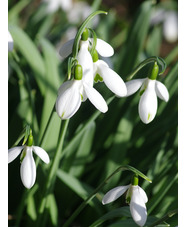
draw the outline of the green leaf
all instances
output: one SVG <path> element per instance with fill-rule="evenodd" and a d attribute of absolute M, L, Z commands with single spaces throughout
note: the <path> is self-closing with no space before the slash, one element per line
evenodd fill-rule
<path fill-rule="evenodd" d="M 31 219 L 35 221 L 37 219 L 37 215 L 36 210 L 35 203 L 34 199 L 32 195 L 30 195 L 27 200 L 27 213 Z"/>
<path fill-rule="evenodd" d="M 131 217 L 131 216 L 130 212 L 129 207 L 121 207 L 123 208 L 118 208 L 111 211 L 106 214 L 100 218 L 92 224 L 91 223 L 90 227 L 96 227 L 102 224 L 106 221 L 112 219 L 120 217 Z"/>
<path fill-rule="evenodd" d="M 51 195 L 48 195 L 47 203 L 46 207 L 49 211 L 50 216 L 51 220 L 53 226 L 57 226 L 58 220 L 58 208 L 56 203 L 55 196 L 53 194 L 49 194 Z"/>
<path fill-rule="evenodd" d="M 81 198 L 84 200 L 86 200 L 89 195 L 94 191 L 90 186 L 80 181 L 76 178 L 67 173 L 62 170 L 58 169 L 57 174 L 58 178 L 64 183 L 73 191 Z M 96 207 L 97 207 L 94 201 L 93 200 L 88 202 L 91 206 L 97 209 Z"/>
<path fill-rule="evenodd" d="M 51 43 L 45 39 L 44 38 L 39 41 L 41 45 L 44 56 L 44 62 L 46 70 L 46 81 L 47 81 L 43 107 L 42 112 L 41 122 L 40 131 L 40 135 L 42 135 L 50 115 L 54 107 L 57 96 L 57 91 L 60 86 L 60 78 L 58 69 L 59 65 L 59 61 L 57 57 L 57 53 L 55 49 Z M 56 134 L 53 130 L 53 135 L 54 137 L 58 135 L 58 130 L 56 130 Z M 58 127 L 55 129 L 59 128 L 59 124 L 60 123 L 56 122 L 57 125 L 53 126 L 53 128 Z"/>
<path fill-rule="evenodd" d="M 94 123 L 93 121 L 87 129 L 83 136 L 78 149 L 74 157 L 74 154 L 73 156 L 73 160 L 74 160 L 70 169 L 70 174 L 76 177 L 77 177 L 84 173 L 83 172 L 85 167 L 85 164 L 89 161 L 90 153 L 91 150 L 94 137 L 96 126 L 95 121 Z"/>
<path fill-rule="evenodd" d="M 23 30 L 16 26 L 9 26 L 9 30 L 13 38 L 15 44 L 15 48 L 19 48 L 18 49 L 27 61 L 34 73 L 33 74 L 38 85 L 42 94 L 44 94 L 45 90 L 46 79 L 45 76 L 45 67 L 44 62 L 35 44 L 31 39 Z"/>
<path fill-rule="evenodd" d="M 131 72 L 132 68 L 139 62 L 139 56 L 143 48 L 144 43 L 146 38 L 150 23 L 150 18 L 152 10 L 152 5 L 151 1 L 146 1 L 141 4 L 141 5 L 138 10 L 132 24 L 131 24 L 126 43 L 124 44 L 122 49 L 119 54 L 118 63 L 118 72 L 123 75 L 123 74 L 126 75 Z"/>

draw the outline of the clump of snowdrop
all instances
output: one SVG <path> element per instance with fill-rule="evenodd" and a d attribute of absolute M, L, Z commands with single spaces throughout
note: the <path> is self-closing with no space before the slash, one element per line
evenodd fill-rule
<path fill-rule="evenodd" d="M 126 201 L 126 203 L 128 203 L 130 207 L 130 209 L 131 215 L 136 224 L 140 226 L 144 226 L 146 222 L 147 218 L 147 213 L 146 204 L 148 200 L 147 196 L 144 190 L 139 186 L 138 185 L 138 176 L 134 175 L 132 179 L 132 180 L 131 184 L 124 186 L 119 186 L 112 189 L 105 194 L 102 200 L 102 204 L 104 205 L 112 202 L 116 200 L 123 195 L 125 195 Z"/>
<path fill-rule="evenodd" d="M 79 48 L 77 56 L 75 60 L 77 65 L 82 66 L 82 76 L 74 75 L 74 79 L 70 81 L 66 81 L 59 89 L 58 93 L 58 97 L 56 103 L 56 110 L 59 116 L 63 119 L 67 119 L 73 116 L 79 108 L 81 103 L 86 101 L 87 97 L 93 105 L 99 110 L 104 113 L 108 110 L 107 104 L 101 95 L 93 88 L 94 82 L 103 81 L 106 85 L 116 96 L 120 97 L 124 97 L 127 93 L 126 86 L 124 82 L 117 73 L 112 70 L 105 61 L 99 59 L 98 54 L 103 57 L 109 57 L 114 54 L 114 50 L 108 43 L 103 40 L 97 38 L 94 31 L 91 28 L 90 30 L 93 34 L 93 38 L 89 38 L 89 31 L 86 27 L 81 35 L 81 39 L 79 43 Z M 69 56 L 73 51 L 74 47 L 75 39 L 72 39 L 65 43 L 62 47 L 59 52 L 63 59 Z M 80 78 L 77 81 L 76 77 Z"/>
<path fill-rule="evenodd" d="M 9 31 L 8 32 L 8 51 L 12 51 L 13 49 L 13 44 L 14 46 L 13 42 L 14 43 L 13 40 L 13 39 Z"/>
<path fill-rule="evenodd" d="M 19 146 L 14 147 L 8 150 L 8 163 L 10 163 L 15 159 L 17 158 L 20 153 L 21 153 L 20 159 L 21 163 L 20 173 L 22 182 L 25 187 L 29 189 L 34 185 L 36 178 L 36 167 L 35 162 L 33 158 L 33 152 L 41 158 L 41 160 L 47 164 L 50 162 L 49 156 L 48 155 L 44 149 L 38 146 L 33 146 L 33 137 L 31 133 L 28 138 L 28 140 L 27 145 Z"/>
<path fill-rule="evenodd" d="M 85 72 L 85 74 L 83 74 L 83 70 L 81 65 L 76 65 L 74 79 L 69 81 L 64 82 L 59 89 L 56 104 L 56 109 L 57 113 L 61 119 L 68 119 L 70 118 L 76 113 L 80 106 L 82 101 L 83 102 L 88 98 L 93 105 L 99 110 L 104 113 L 108 110 L 108 107 L 105 101 L 98 91 L 91 86 L 91 80 L 87 81 L 84 78 L 88 77 L 87 73 L 90 71 Z"/>
<path fill-rule="evenodd" d="M 158 97 L 164 101 L 167 102 L 169 99 L 169 94 L 167 89 L 164 84 L 156 80 L 159 70 L 159 68 L 157 62 L 155 62 L 154 65 L 151 75 L 149 77 L 142 79 L 136 79 L 126 82 L 127 92 L 127 96 L 129 96 L 133 94 L 139 90 L 140 88 L 140 99 L 138 107 L 139 116 L 143 123 L 147 124 L 151 122 L 154 118 L 156 114 L 157 110 L 158 103 L 157 98 Z"/>

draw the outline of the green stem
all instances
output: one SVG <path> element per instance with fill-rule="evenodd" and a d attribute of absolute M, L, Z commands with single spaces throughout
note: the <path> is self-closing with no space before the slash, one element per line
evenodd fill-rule
<path fill-rule="evenodd" d="M 85 207 L 96 195 L 103 187 L 106 183 L 107 184 L 110 179 L 116 174 L 121 171 L 127 171 L 125 170 L 131 171 L 136 174 L 140 176 L 151 183 L 151 180 L 142 173 L 133 167 L 128 165 L 124 165 L 126 166 L 121 166 L 118 168 L 108 177 L 99 185 L 87 199 L 81 203 L 81 204 L 70 217 L 65 223 L 63 226 L 64 227 L 70 226 L 70 225 L 72 222 L 79 214 Z"/>
<path fill-rule="evenodd" d="M 19 207 L 18 207 L 16 223 L 16 226 L 19 226 L 24 209 L 24 207 L 27 203 L 27 199 L 31 193 L 32 194 L 37 190 L 38 186 L 36 183 L 30 190 L 25 189 L 23 193 Z M 52 110 L 49 118 L 44 131 L 42 135 L 38 146 L 42 147 L 44 143 L 44 139 L 45 139 L 50 125 L 52 122 L 52 118 L 55 108 L 55 104 Z M 38 166 L 39 162 L 39 157 L 37 157 L 36 162 L 36 167 Z M 24 135 L 23 133 L 22 132 L 21 136 L 23 134 L 22 139 Z M 25 129 L 24 130 L 25 132 Z"/>
<path fill-rule="evenodd" d="M 160 70 L 159 75 L 163 74 L 166 68 L 166 64 L 164 60 L 162 58 L 154 56 L 153 56 L 151 57 L 150 57 L 141 62 L 133 71 L 133 72 L 128 75 L 130 76 L 127 76 L 127 81 L 132 79 L 138 71 L 146 65 L 153 62 L 157 62 L 160 67 Z"/>
<path fill-rule="evenodd" d="M 103 11 L 96 11 L 94 12 L 87 17 L 80 27 L 76 35 L 74 42 L 72 53 L 73 56 L 76 60 L 78 52 L 79 44 L 81 37 L 82 34 L 87 25 L 93 17 L 99 14 L 107 14 L 107 12 Z"/>
<path fill-rule="evenodd" d="M 47 200 L 47 196 L 49 195 L 52 190 L 53 187 L 55 183 L 57 169 L 58 169 L 61 158 L 60 158 L 65 136 L 67 128 L 69 121 L 70 120 L 65 120 L 61 127 L 61 131 L 58 138 L 58 144 L 57 148 L 53 161 L 51 165 L 50 171 L 48 175 L 48 177 L 45 184 L 42 196 L 42 201 L 41 199 L 40 205 L 38 211 L 38 217 L 37 221 L 36 226 L 41 226 L 42 219 L 45 209 Z"/>
<path fill-rule="evenodd" d="M 154 227 L 160 224 L 168 219 L 178 213 L 178 211 L 176 210 L 175 210 L 168 212 L 168 213 L 158 220 L 156 221 L 152 224 L 147 227 Z"/>
<path fill-rule="evenodd" d="M 78 134 L 77 134 L 74 136 L 73 136 L 72 140 L 68 142 L 68 144 L 64 149 L 62 154 L 61 152 L 61 158 L 63 158 L 69 150 L 71 146 L 73 146 L 74 143 L 78 140 L 81 135 L 82 137 L 83 132 L 88 128 L 90 123 L 97 119 L 101 113 L 101 112 L 97 110 L 84 125 L 80 130 L 79 132 L 78 130 Z M 108 105 L 114 100 L 115 96 L 110 97 L 107 101 L 107 105 Z"/>

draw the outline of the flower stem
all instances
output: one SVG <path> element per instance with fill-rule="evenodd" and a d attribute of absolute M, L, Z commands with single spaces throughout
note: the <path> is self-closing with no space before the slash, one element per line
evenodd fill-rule
<path fill-rule="evenodd" d="M 132 79 L 138 71 L 146 65 L 153 62 L 158 62 L 156 63 L 160 66 L 160 70 L 159 75 L 163 74 L 166 68 L 166 64 L 164 60 L 162 58 L 154 56 L 150 57 L 141 62 L 133 71 L 133 72 L 128 75 L 130 76 L 127 76 L 127 81 Z"/>
<path fill-rule="evenodd" d="M 52 190 L 55 183 L 56 175 L 56 173 L 58 169 L 61 158 L 60 158 L 65 136 L 69 120 L 65 120 L 61 126 L 61 131 L 58 138 L 58 144 L 57 148 L 53 161 L 51 165 L 50 171 L 47 178 L 46 183 L 44 187 L 44 191 L 42 194 L 42 199 L 39 206 L 38 213 L 38 217 L 37 221 L 36 226 L 41 226 L 42 217 L 43 217 L 46 205 L 47 200 L 47 196 L 49 195 Z"/>
<path fill-rule="evenodd" d="M 169 211 L 168 213 L 158 220 L 156 221 L 152 224 L 147 227 L 154 227 L 160 224 L 168 219 L 178 213 L 178 210 L 172 210 L 174 211 Z"/>
<path fill-rule="evenodd" d="M 152 181 L 142 173 L 133 167 L 128 165 L 124 165 L 126 166 L 121 166 L 118 168 L 108 177 L 98 186 L 88 198 L 81 203 L 81 204 L 70 217 L 65 223 L 63 226 L 64 227 L 70 226 L 70 225 L 72 222 L 79 214 L 85 207 L 96 195 L 103 187 L 106 183 L 107 184 L 110 179 L 116 174 L 121 171 L 125 171 L 126 170 L 131 171 L 136 174 L 140 176 L 146 180 L 150 182 Z"/>
<path fill-rule="evenodd" d="M 87 17 L 80 27 L 76 35 L 74 42 L 72 53 L 73 57 L 76 58 L 78 53 L 79 44 L 81 37 L 82 34 L 87 25 L 93 17 L 99 14 L 107 14 L 107 12 L 103 11 L 96 11 L 94 12 Z"/>
<path fill-rule="evenodd" d="M 16 226 L 19 226 L 21 220 L 22 214 L 24 210 L 24 207 L 27 203 L 27 199 L 31 193 L 32 194 L 37 190 L 38 186 L 36 183 L 30 190 L 25 189 L 22 196 L 20 204 L 18 208 L 17 213 Z M 52 110 L 49 118 L 44 131 L 41 138 L 38 146 L 42 147 L 44 143 L 44 139 L 45 139 L 48 132 L 49 127 L 52 122 L 52 118 L 55 108 L 55 104 Z M 38 166 L 39 162 L 39 157 L 37 157 L 36 162 L 36 167 Z M 24 135 L 25 134 L 23 134 L 22 139 Z M 24 130 L 25 132 L 25 129 Z"/>

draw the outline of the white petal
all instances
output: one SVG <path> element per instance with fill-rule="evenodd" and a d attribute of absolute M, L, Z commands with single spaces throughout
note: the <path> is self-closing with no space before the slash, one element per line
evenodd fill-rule
<path fill-rule="evenodd" d="M 129 96 L 135 93 L 136 91 L 137 93 L 137 91 L 142 85 L 145 80 L 146 79 L 135 79 L 130 81 L 129 81 L 125 83 L 127 88 L 127 96 Z"/>
<path fill-rule="evenodd" d="M 166 17 L 166 11 L 163 9 L 158 9 L 154 11 L 153 11 L 151 15 L 150 22 L 151 25 L 159 24 L 159 23 L 163 22 Z"/>
<path fill-rule="evenodd" d="M 130 203 L 130 210 L 133 220 L 140 226 L 144 226 L 145 222 L 146 224 L 147 217 L 147 213 L 146 206 L 142 197 L 140 193 L 139 192 L 138 186 L 133 186 L 133 190 L 132 197 Z"/>
<path fill-rule="evenodd" d="M 78 61 L 78 63 L 82 66 L 83 70 L 83 76 L 82 80 L 90 86 L 93 86 L 93 61 L 90 52 L 89 53 L 88 48 L 89 42 L 87 41 L 81 41 L 80 46 L 80 50 L 77 57 Z"/>
<path fill-rule="evenodd" d="M 99 110 L 104 113 L 108 110 L 108 108 L 107 104 L 101 95 L 97 90 L 92 87 L 87 85 L 87 84 L 84 83 L 83 85 L 84 85 L 85 92 L 88 98 L 93 105 Z"/>
<path fill-rule="evenodd" d="M 42 159 L 43 163 L 44 161 L 47 165 L 50 161 L 49 157 L 46 151 L 40 147 L 36 146 L 33 146 L 33 151 Z"/>
<path fill-rule="evenodd" d="M 156 81 L 155 88 L 156 93 L 158 97 L 166 102 L 169 100 L 169 93 L 165 85 L 162 83 L 158 81 Z"/>
<path fill-rule="evenodd" d="M 72 0 L 61 0 L 60 3 L 62 9 L 66 12 L 68 12 L 71 8 L 72 10 L 73 5 Z"/>
<path fill-rule="evenodd" d="M 8 51 L 12 51 L 13 49 L 13 40 L 11 35 L 9 31 L 8 32 Z"/>
<path fill-rule="evenodd" d="M 59 52 L 60 55 L 63 59 L 69 56 L 72 52 L 73 45 L 74 43 L 74 39 L 72 39 L 70 40 L 64 44 L 63 45 L 60 49 Z"/>
<path fill-rule="evenodd" d="M 139 105 L 138 107 L 139 115 L 143 123 L 147 124 L 151 122 L 154 118 L 156 114 L 157 110 L 157 97 L 155 91 L 155 86 L 154 88 L 155 82 L 155 80 L 149 80 L 149 84 L 148 84 L 146 89 L 142 95 L 140 99 Z"/>
<path fill-rule="evenodd" d="M 176 42 L 178 37 L 178 15 L 176 11 L 169 11 L 171 12 L 167 12 L 166 15 L 165 20 L 163 24 L 163 33 L 166 40 L 171 43 L 174 42 Z"/>
<path fill-rule="evenodd" d="M 97 71 L 99 75 L 103 78 L 104 82 L 109 89 L 115 94 L 120 97 L 122 97 L 126 96 L 127 92 L 127 90 L 126 86 L 124 82 L 118 74 L 104 64 L 102 60 L 98 60 L 97 65 Z"/>
<path fill-rule="evenodd" d="M 145 191 L 139 186 L 138 185 L 138 189 L 140 194 L 143 199 L 144 203 L 147 203 L 148 202 L 148 198 Z"/>
<path fill-rule="evenodd" d="M 8 150 L 8 163 L 12 162 L 21 152 L 24 147 L 25 146 L 16 146 L 18 147 L 14 147 Z"/>
<path fill-rule="evenodd" d="M 45 0 L 43 1 L 47 3 L 47 13 L 53 13 L 57 11 L 58 10 L 60 1 L 58 0 L 53 1 L 49 0 Z"/>
<path fill-rule="evenodd" d="M 25 147 L 26 155 L 23 160 L 21 164 L 20 173 L 22 182 L 25 187 L 29 189 L 34 185 L 36 177 L 36 167 L 32 154 L 32 147 Z"/>
<path fill-rule="evenodd" d="M 75 81 L 74 79 L 74 82 L 72 86 L 67 89 L 63 92 L 60 93 L 57 98 L 56 103 L 56 111 L 60 118 L 63 119 L 68 119 L 72 117 L 77 111 L 79 108 L 81 104 L 81 97 L 78 85 L 82 82 L 80 81 Z"/>
<path fill-rule="evenodd" d="M 61 93 L 63 93 L 69 88 L 73 85 L 74 81 L 72 80 L 68 80 L 70 81 L 66 81 L 59 87 L 58 91 L 58 95 Z"/>
<path fill-rule="evenodd" d="M 111 45 L 104 41 L 104 40 L 97 38 L 97 42 L 96 47 L 97 52 L 103 57 L 109 57 L 113 55 L 114 54 L 114 50 Z M 93 40 L 94 39 L 90 38 L 91 42 L 93 42 Z"/>
<path fill-rule="evenodd" d="M 112 189 L 105 194 L 102 200 L 102 204 L 105 205 L 103 204 L 107 204 L 114 201 L 124 194 L 129 187 L 131 185 L 126 185 L 128 186 L 119 186 Z"/>

